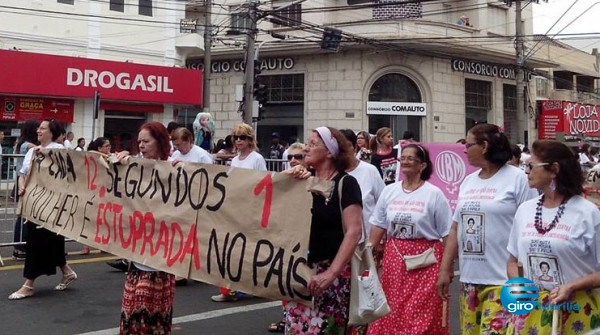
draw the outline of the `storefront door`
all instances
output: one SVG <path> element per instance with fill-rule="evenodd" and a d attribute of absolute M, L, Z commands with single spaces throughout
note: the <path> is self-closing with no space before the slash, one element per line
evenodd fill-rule
<path fill-rule="evenodd" d="M 137 154 L 137 137 L 138 131 L 142 124 L 146 122 L 146 114 L 139 114 L 126 113 L 115 111 L 105 111 L 104 130 L 104 137 L 107 137 L 111 141 L 112 147 L 112 151 L 115 152 L 126 150 L 133 154 Z"/>

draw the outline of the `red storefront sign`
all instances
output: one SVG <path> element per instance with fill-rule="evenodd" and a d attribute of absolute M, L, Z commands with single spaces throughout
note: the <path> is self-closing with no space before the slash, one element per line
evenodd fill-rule
<path fill-rule="evenodd" d="M 74 100 L 43 98 L 17 97 L 6 97 L 4 96 L 0 98 L 0 121 L 25 121 L 29 119 L 44 120 L 42 119 L 52 118 L 60 122 L 69 123 L 73 122 L 74 108 Z"/>
<path fill-rule="evenodd" d="M 120 62 L 50 55 L 8 50 L 0 50 L 0 63 L 2 67 L 0 74 L 0 93 L 72 97 L 92 99 L 95 91 L 99 91 L 102 99 L 117 101 L 128 101 L 156 103 L 167 103 L 189 105 L 202 105 L 202 72 L 183 68 L 144 65 L 124 62 Z"/>
<path fill-rule="evenodd" d="M 538 129 L 538 136 L 542 139 L 556 139 L 556 132 L 563 132 L 566 140 L 582 138 L 596 140 L 600 139 L 600 105 L 583 104 L 574 102 L 556 101 L 543 101 L 541 104 L 541 114 L 539 118 Z"/>

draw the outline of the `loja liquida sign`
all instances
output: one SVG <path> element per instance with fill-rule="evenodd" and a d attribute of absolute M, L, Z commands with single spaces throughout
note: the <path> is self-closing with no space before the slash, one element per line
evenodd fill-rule
<path fill-rule="evenodd" d="M 576 139 L 582 137 L 589 139 L 600 139 L 600 106 L 574 102 L 558 101 L 545 101 L 541 103 L 541 113 L 538 126 L 539 138 L 555 139 L 557 131 L 565 134 L 565 139 Z"/>
<path fill-rule="evenodd" d="M 586 136 L 600 137 L 600 119 L 598 113 L 600 106 L 568 102 L 563 102 L 563 112 L 565 116 L 566 125 L 568 128 L 568 133 L 573 135 L 578 134 L 582 134 Z"/>

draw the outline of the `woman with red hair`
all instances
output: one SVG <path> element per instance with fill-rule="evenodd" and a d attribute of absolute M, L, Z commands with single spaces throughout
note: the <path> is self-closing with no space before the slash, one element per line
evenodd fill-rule
<path fill-rule="evenodd" d="M 175 276 L 132 261 L 127 275 L 123 295 L 120 322 L 120 334 L 171 334 L 173 304 L 175 292 Z M 141 126 L 138 135 L 139 156 L 146 159 L 161 160 L 168 160 L 170 151 L 170 138 L 166 128 L 159 122 L 148 122 Z M 116 156 L 121 160 L 125 160 L 129 156 L 121 153 Z"/>

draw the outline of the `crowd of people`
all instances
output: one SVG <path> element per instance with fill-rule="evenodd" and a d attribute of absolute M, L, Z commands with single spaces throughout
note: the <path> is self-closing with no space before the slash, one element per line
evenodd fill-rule
<path fill-rule="evenodd" d="M 454 212 L 442 191 L 429 180 L 435 169 L 429 150 L 418 142 L 410 131 L 404 133 L 400 146 L 395 147 L 391 128 L 380 128 L 373 137 L 368 132 L 319 126 L 310 131 L 305 144 L 294 143 L 285 148 L 279 141 L 279 133 L 273 133 L 270 156 L 286 159 L 290 167 L 284 172 L 299 180 L 312 176 L 333 183 L 331 194 L 313 193 L 307 264 L 316 271 L 306 285 L 314 298 L 312 307 L 292 300 L 283 303 L 283 318 L 268 326 L 268 331 L 292 334 L 368 334 L 449 335 L 448 301 L 457 259 L 460 272 L 459 299 L 462 334 L 551 334 L 552 316 L 539 309 L 525 315 L 513 315 L 502 305 L 501 291 L 508 279 L 521 276 L 532 280 L 540 290 L 540 301 L 556 304 L 573 301 L 583 307 L 580 313 L 561 311 L 562 334 L 580 334 L 600 326 L 600 209 L 582 197 L 585 167 L 593 169 L 596 161 L 592 151 L 584 145 L 581 155 L 559 141 L 538 140 L 528 149 L 512 145 L 497 125 L 479 124 L 469 130 L 462 142 L 469 164 L 478 169 L 463 179 Z M 232 167 L 267 171 L 265 160 L 258 152 L 253 128 L 245 124 L 236 125 L 225 139 L 213 145 L 214 131 L 210 115 L 198 115 L 193 131 L 171 124 L 167 127 L 158 122 L 144 123 L 138 135 L 138 156 L 147 159 L 211 164 L 216 160 L 227 160 Z M 121 334 L 146 333 L 170 333 L 176 282 L 174 276 L 137 263 L 122 260 L 127 274 L 122 302 L 120 329 Z M 368 325 L 348 325 L 350 298 L 350 261 L 360 241 L 369 242 L 380 265 L 380 281 L 391 310 L 389 314 Z M 42 274 L 55 274 L 58 266 L 63 275 L 55 290 L 64 290 L 78 277 L 64 257 L 64 238 L 28 223 L 23 286 L 8 297 L 17 300 L 32 296 L 34 280 Z M 20 151 L 28 153 L 19 168 L 18 196 L 24 195 L 23 181 L 29 170 L 31 158 L 37 148 L 62 148 L 59 124 L 47 120 L 39 124 L 25 123 Z M 113 156 L 116 162 L 126 160 L 130 152 L 111 153 L 110 141 L 102 137 L 91 142 L 86 149 Z M 245 294 L 223 286 L 211 300 L 218 302 L 235 301 Z M 407 258 L 417 259 L 417 265 L 407 263 Z M 37 138 L 30 134 L 37 127 Z"/>

